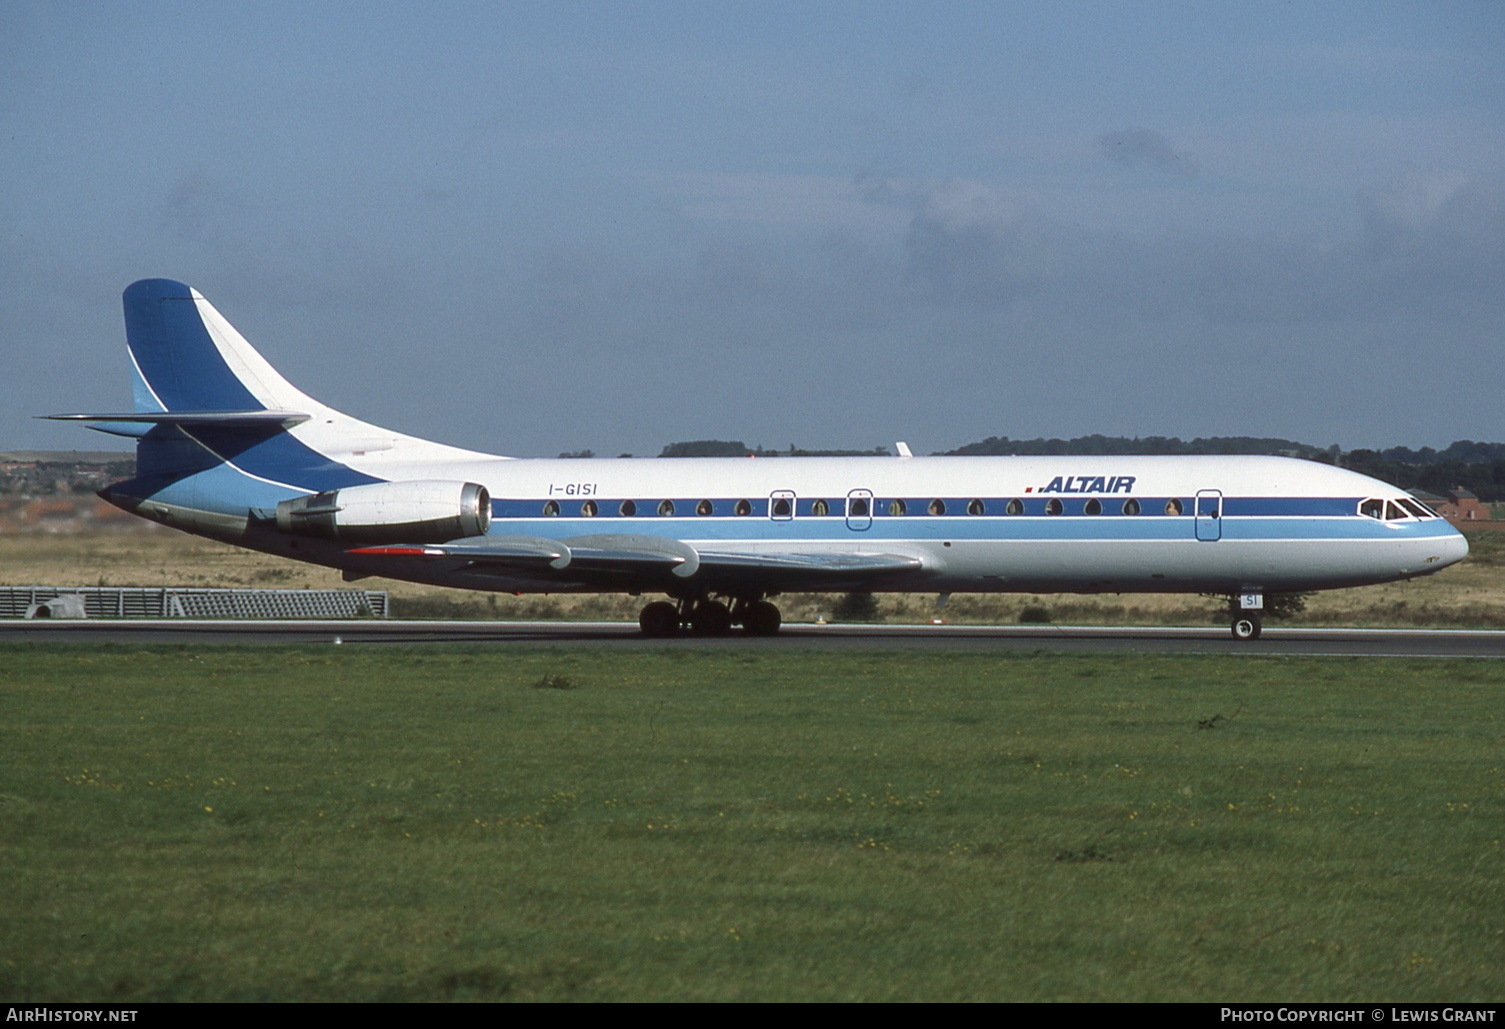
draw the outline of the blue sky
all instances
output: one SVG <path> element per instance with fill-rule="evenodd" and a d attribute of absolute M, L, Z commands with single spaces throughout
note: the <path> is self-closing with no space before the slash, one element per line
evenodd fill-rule
<path fill-rule="evenodd" d="M 118 295 L 130 281 L 159 274 L 194 284 L 301 389 L 366 420 L 453 443 L 530 457 L 577 449 L 652 455 L 668 441 L 713 437 L 771 446 L 873 446 L 904 438 L 923 453 L 994 435 L 1275 435 L 1346 447 L 1505 439 L 1505 5 L 1494 3 L 1011 4 L 1007 3 L 40 4 L 9 0 L 0 18 L 0 449 L 111 446 L 105 438 L 28 417 L 49 411 L 119 409 L 130 402 Z"/>

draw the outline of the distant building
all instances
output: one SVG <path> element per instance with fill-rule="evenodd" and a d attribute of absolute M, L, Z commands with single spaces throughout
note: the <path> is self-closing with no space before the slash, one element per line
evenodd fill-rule
<path fill-rule="evenodd" d="M 1458 522 L 1487 521 L 1492 520 L 1492 509 L 1483 503 L 1474 493 L 1460 486 L 1456 486 L 1446 491 L 1446 495 L 1440 495 L 1424 490 L 1411 490 L 1412 495 L 1432 508 L 1449 521 Z"/>

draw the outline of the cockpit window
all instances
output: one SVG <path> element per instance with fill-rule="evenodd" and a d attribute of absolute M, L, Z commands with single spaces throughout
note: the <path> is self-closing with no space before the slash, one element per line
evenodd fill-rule
<path fill-rule="evenodd" d="M 1405 498 L 1401 498 L 1398 502 L 1402 505 L 1414 515 L 1419 518 L 1426 518 L 1435 516 L 1435 512 L 1433 512 L 1423 504 L 1417 501 Z"/>
<path fill-rule="evenodd" d="M 1360 515 L 1378 519 L 1383 519 L 1383 501 L 1371 498 L 1362 501 L 1359 507 L 1359 511 Z"/>
<path fill-rule="evenodd" d="M 1386 520 L 1396 520 L 1408 518 L 1409 514 L 1396 501 L 1391 501 L 1386 504 Z"/>

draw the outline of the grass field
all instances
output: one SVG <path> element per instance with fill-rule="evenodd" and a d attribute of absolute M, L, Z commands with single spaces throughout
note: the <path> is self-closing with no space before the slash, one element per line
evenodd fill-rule
<path fill-rule="evenodd" d="M 0 535 L 0 585 L 177 586 L 335 589 L 348 587 L 333 570 L 277 558 L 164 529 L 145 532 L 105 532 L 69 535 Z M 1329 592 L 1310 597 L 1306 611 L 1284 624 L 1312 626 L 1379 626 L 1505 628 L 1505 532 L 1469 529 L 1470 558 L 1438 575 L 1409 582 Z M 1027 609 L 1040 608 L 1057 624 L 1221 625 L 1225 620 L 1225 600 L 1192 596 L 955 595 L 943 614 L 950 623 L 1016 623 Z M 643 599 L 612 595 L 519 597 L 454 590 L 372 578 L 356 584 L 364 588 L 391 590 L 393 613 L 396 617 L 613 620 L 635 621 Z M 879 619 L 894 622 L 925 622 L 935 616 L 934 595 L 879 595 Z M 786 621 L 813 621 L 820 616 L 831 617 L 838 597 L 794 594 L 779 599 Z"/>
<path fill-rule="evenodd" d="M 16 647 L 0 650 L 0 925 L 0 993 L 12 1000 L 1040 1000 L 1499 1000 L 1505 996 L 1505 669 L 1491 662 L 737 652 L 345 647 L 276 649 Z"/>

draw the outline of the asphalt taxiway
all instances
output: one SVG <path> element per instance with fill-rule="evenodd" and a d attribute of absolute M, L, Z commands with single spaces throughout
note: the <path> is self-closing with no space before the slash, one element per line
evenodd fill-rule
<path fill-rule="evenodd" d="M 1214 627 L 973 626 L 965 625 L 787 625 L 777 637 L 750 637 L 738 632 L 724 637 L 681 636 L 671 639 L 644 639 L 632 623 L 353 620 L 349 621 L 249 621 L 164 619 L 160 620 L 0 620 L 0 642 L 139 645 L 190 643 L 216 645 L 298 644 L 379 645 L 417 644 L 568 645 L 669 648 L 682 647 L 820 649 L 986 650 L 1091 653 L 1286 655 L 1411 658 L 1505 658 L 1505 631 L 1266 628 L 1259 641 L 1235 641 L 1226 629 Z"/>

